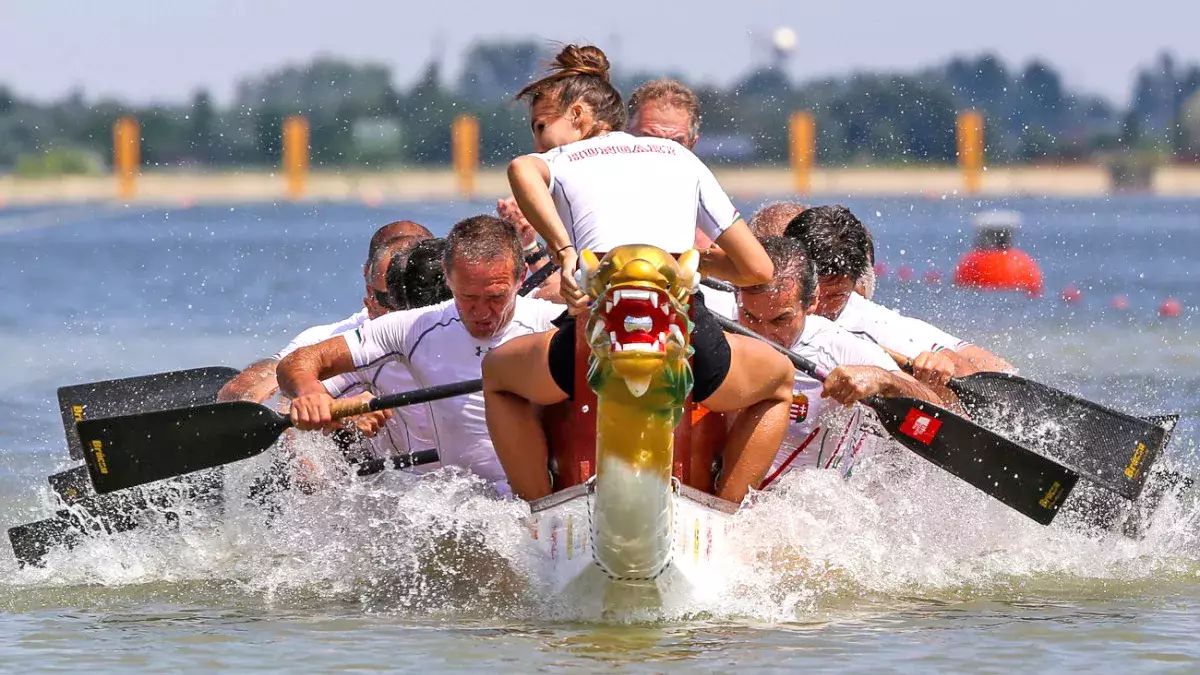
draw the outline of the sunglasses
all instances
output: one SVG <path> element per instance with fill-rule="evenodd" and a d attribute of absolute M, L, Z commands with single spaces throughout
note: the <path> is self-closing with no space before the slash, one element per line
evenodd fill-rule
<path fill-rule="evenodd" d="M 406 306 L 397 306 L 397 304 L 393 302 L 391 297 L 388 292 L 375 289 L 372 289 L 373 297 L 378 304 L 385 309 L 392 311 L 398 311 L 406 309 Z"/>

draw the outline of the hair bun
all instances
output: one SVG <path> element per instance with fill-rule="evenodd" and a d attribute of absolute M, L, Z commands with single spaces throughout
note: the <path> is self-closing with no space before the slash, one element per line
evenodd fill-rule
<path fill-rule="evenodd" d="M 597 47 L 589 45 L 581 46 L 571 44 L 564 47 L 555 58 L 555 69 L 564 74 L 592 75 L 600 78 L 606 82 L 610 80 L 609 74 L 610 64 L 604 52 Z"/>

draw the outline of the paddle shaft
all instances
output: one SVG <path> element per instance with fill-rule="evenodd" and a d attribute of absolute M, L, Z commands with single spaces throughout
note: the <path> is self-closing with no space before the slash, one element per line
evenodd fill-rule
<path fill-rule="evenodd" d="M 365 400 L 357 399 L 335 400 L 331 403 L 331 417 L 336 420 L 358 415 L 448 398 L 482 391 L 483 385 L 482 378 L 443 385 L 438 385 L 408 392 L 403 392 Z M 293 425 L 290 419 L 286 422 L 289 427 Z"/>
<path fill-rule="evenodd" d="M 560 268 L 552 262 L 546 262 L 548 263 L 531 274 L 525 279 L 517 293 L 524 296 L 537 288 L 549 278 L 555 272 Z"/>

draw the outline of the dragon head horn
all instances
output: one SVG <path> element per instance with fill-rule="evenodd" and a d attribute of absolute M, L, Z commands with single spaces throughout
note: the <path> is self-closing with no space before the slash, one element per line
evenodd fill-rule
<path fill-rule="evenodd" d="M 679 274 L 679 289 L 676 294 L 681 299 L 687 294 L 693 293 L 698 289 L 701 276 L 698 272 L 698 268 L 700 260 L 700 253 L 695 249 L 689 249 L 678 258 Z"/>
<path fill-rule="evenodd" d="M 579 253 L 578 268 L 581 277 L 578 281 L 580 288 L 586 292 L 591 292 L 591 282 L 600 265 L 600 261 L 590 249 L 585 249 Z"/>

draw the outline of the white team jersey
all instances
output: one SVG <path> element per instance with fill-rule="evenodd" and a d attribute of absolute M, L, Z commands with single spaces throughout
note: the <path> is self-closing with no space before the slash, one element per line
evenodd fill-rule
<path fill-rule="evenodd" d="M 429 403 L 408 406 L 392 410 L 393 415 L 379 432 L 368 441 L 373 456 L 384 459 L 400 454 L 427 449 L 436 448 Z M 330 395 L 336 398 L 350 396 L 366 392 L 379 396 L 389 393 L 409 391 L 420 388 L 402 356 L 383 359 L 370 366 L 324 380 L 323 384 Z M 419 472 L 433 471 L 441 464 L 435 463 L 430 465 L 422 465 Z"/>
<path fill-rule="evenodd" d="M 519 336 L 550 330 L 554 319 L 564 312 L 563 306 L 537 299 L 517 297 L 513 319 L 496 336 L 482 341 L 470 336 L 463 326 L 454 300 L 423 308 L 394 312 L 366 322 L 363 326 L 344 335 L 355 365 L 360 368 L 368 368 L 384 360 L 399 358 L 405 362 L 418 388 L 455 383 L 480 378 L 483 357 L 491 349 Z M 507 483 L 487 430 L 482 392 L 429 403 L 433 434 L 442 464 L 462 467 L 494 483 L 502 493 L 508 492 Z M 385 395 L 397 392 L 380 390 L 378 394 Z"/>
<path fill-rule="evenodd" d="M 395 455 L 434 447 L 429 412 L 427 405 L 415 405 L 395 410 L 393 416 L 374 438 L 367 439 L 372 455 L 384 459 Z M 384 379 L 394 387 L 387 391 L 405 391 L 417 388 L 411 376 L 402 362 L 387 362 L 375 367 L 341 375 L 322 382 L 327 391 L 335 398 L 345 398 L 368 392 L 379 395 L 379 388 L 374 386 L 377 380 Z M 362 326 L 368 319 L 367 309 L 363 309 L 341 321 L 312 327 L 303 331 L 272 358 L 280 360 L 300 348 L 314 345 Z M 437 463 L 420 467 L 419 471 L 430 471 L 437 468 Z"/>
<path fill-rule="evenodd" d="M 558 213 L 576 249 L 604 253 L 620 245 L 635 244 L 653 245 L 671 253 L 681 253 L 694 247 L 696 228 L 715 240 L 740 217 L 737 211 L 708 168 L 689 150 L 673 141 L 651 137 L 635 137 L 624 132 L 611 132 L 601 136 L 571 143 L 537 155 L 548 164 L 550 172 L 550 190 Z"/>
<path fill-rule="evenodd" d="M 823 386 L 819 381 L 797 371 L 794 382 L 792 404 L 789 411 L 790 422 L 787 434 L 768 475 L 772 475 L 795 453 L 785 472 L 799 468 L 840 468 L 847 473 L 852 463 L 846 459 L 852 457 L 861 437 L 859 430 L 862 414 L 862 406 L 846 407 L 831 399 L 821 397 Z M 802 333 L 791 346 L 791 350 L 813 362 L 823 371 L 828 372 L 840 365 L 861 365 L 876 366 L 892 372 L 899 370 L 894 361 L 876 345 L 854 336 L 820 316 L 808 315 Z"/>
<path fill-rule="evenodd" d="M 851 333 L 911 359 L 926 351 L 938 351 L 944 349 L 958 350 L 970 344 L 921 320 L 905 316 L 852 292 L 844 309 L 837 319 L 835 324 Z"/>
<path fill-rule="evenodd" d="M 369 318 L 365 306 L 362 310 L 340 321 L 328 324 L 311 327 L 303 331 L 272 357 L 276 360 L 281 360 L 293 352 L 303 347 L 315 345 L 331 337 L 359 327 Z"/>
<path fill-rule="evenodd" d="M 722 291 L 707 287 L 703 287 L 702 291 L 704 304 L 713 313 L 731 320 L 737 322 L 738 316 L 736 297 L 734 293 Z"/>

